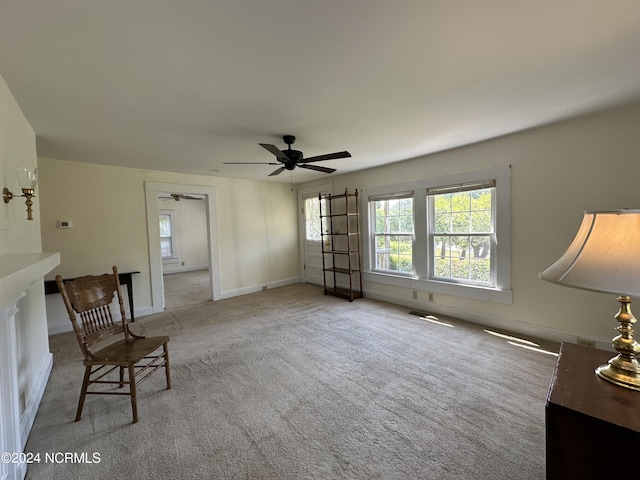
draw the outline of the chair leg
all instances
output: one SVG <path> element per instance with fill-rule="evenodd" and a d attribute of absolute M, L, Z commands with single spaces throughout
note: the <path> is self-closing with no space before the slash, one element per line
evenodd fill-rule
<path fill-rule="evenodd" d="M 87 391 L 92 367 L 87 365 L 85 368 L 85 372 L 78 405 L 77 412 L 75 420 L 76 422 L 80 420 Z"/>
<path fill-rule="evenodd" d="M 124 367 L 122 366 L 120 366 L 119 373 L 119 388 L 122 388 L 124 384 Z"/>
<path fill-rule="evenodd" d="M 138 423 L 137 403 L 137 399 L 135 377 L 135 367 L 131 363 L 128 367 L 129 373 L 129 384 L 131 400 L 133 419 L 132 423 Z"/>
<path fill-rule="evenodd" d="M 165 370 L 167 386 L 167 389 L 171 389 L 170 367 L 169 358 L 169 354 L 167 345 L 166 342 L 163 346 L 165 361 Z"/>

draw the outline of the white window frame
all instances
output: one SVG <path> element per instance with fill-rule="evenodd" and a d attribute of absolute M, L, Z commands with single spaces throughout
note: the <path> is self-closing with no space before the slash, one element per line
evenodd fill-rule
<path fill-rule="evenodd" d="M 507 304 L 512 304 L 511 279 L 511 214 L 510 210 L 511 196 L 510 184 L 511 170 L 510 165 L 506 165 L 423 180 L 379 187 L 363 190 L 361 200 L 362 212 L 369 212 L 362 219 L 363 240 L 362 244 L 363 258 L 363 280 L 386 285 Z M 496 286 L 476 285 L 431 279 L 429 263 L 432 255 L 428 232 L 428 208 L 427 189 L 452 185 L 482 182 L 488 180 L 495 180 L 495 233 L 498 247 L 492 252 L 492 262 L 495 266 Z M 401 193 L 413 190 L 414 204 L 414 229 L 415 235 L 413 253 L 414 274 L 410 276 L 396 274 L 388 272 L 378 272 L 373 269 L 373 255 L 376 249 L 372 248 L 374 226 L 372 214 L 369 208 L 369 199 Z"/>
<path fill-rule="evenodd" d="M 435 213 L 434 196 L 450 193 L 459 193 L 492 188 L 491 205 L 492 218 L 490 231 L 481 234 L 489 236 L 490 242 L 490 251 L 492 256 L 497 250 L 497 238 L 495 226 L 496 222 L 496 188 L 494 179 L 481 182 L 475 182 L 464 184 L 456 184 L 434 189 L 427 189 L 428 234 L 429 256 L 428 270 L 430 274 L 430 278 L 434 280 L 476 286 L 484 286 L 493 287 L 497 278 L 497 274 L 496 261 L 490 256 L 490 273 L 491 283 L 485 282 L 458 279 L 454 278 L 438 278 L 435 274 L 435 252 L 432 251 L 435 237 L 443 235 L 439 233 L 435 233 Z M 443 236 L 459 236 L 459 234 L 454 234 L 448 233 Z M 470 233 L 471 236 L 475 235 Z"/>
<path fill-rule="evenodd" d="M 171 231 L 171 237 L 172 257 L 162 258 L 162 262 L 164 265 L 171 264 L 179 263 L 180 259 L 177 253 L 178 253 L 177 228 L 175 210 L 171 209 L 158 209 L 158 218 L 162 215 L 166 215 L 170 217 Z"/>
<path fill-rule="evenodd" d="M 383 233 L 375 231 L 376 219 L 376 213 L 375 208 L 370 208 L 371 202 L 393 200 L 397 200 L 411 198 L 413 201 L 413 192 L 396 192 L 393 194 L 388 194 L 375 197 L 369 197 L 368 201 L 368 205 L 372 228 L 371 236 L 372 240 L 371 245 L 376 245 L 376 236 L 397 236 L 410 237 L 412 245 L 412 254 L 415 243 L 415 228 L 412 232 L 398 233 Z M 371 258 L 371 270 L 379 273 L 413 277 L 415 268 L 414 263 L 412 258 L 412 272 L 402 271 L 396 271 L 380 269 L 375 266 L 376 262 L 374 258 L 376 254 L 375 246 L 373 249 L 373 255 Z M 414 223 L 415 221 L 415 212 L 414 214 Z"/>

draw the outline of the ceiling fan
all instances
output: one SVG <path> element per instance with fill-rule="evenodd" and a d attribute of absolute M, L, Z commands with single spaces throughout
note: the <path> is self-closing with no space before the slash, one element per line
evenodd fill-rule
<path fill-rule="evenodd" d="M 297 167 L 308 169 L 325 173 L 333 173 L 336 169 L 315 165 L 310 165 L 309 163 L 327 160 L 352 157 L 350 153 L 345 151 L 305 158 L 301 151 L 291 149 L 291 145 L 295 142 L 295 136 L 291 135 L 284 135 L 283 140 L 288 146 L 287 150 L 282 151 L 273 145 L 260 143 L 261 146 L 276 156 L 277 162 L 223 162 L 226 164 L 256 164 L 275 165 L 280 166 L 268 176 L 274 176 L 279 174 L 285 170 L 292 170 Z"/>
<path fill-rule="evenodd" d="M 199 196 L 193 196 L 184 194 L 176 193 L 170 193 L 169 196 L 160 196 L 158 197 L 164 200 L 172 200 L 179 201 L 183 199 L 186 200 L 203 200 L 203 198 Z"/>

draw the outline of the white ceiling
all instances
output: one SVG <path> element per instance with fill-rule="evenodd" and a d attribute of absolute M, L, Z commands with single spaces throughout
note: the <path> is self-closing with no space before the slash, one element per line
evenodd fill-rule
<path fill-rule="evenodd" d="M 35 131 L 39 155 L 70 160 L 186 173 L 300 183 L 327 175 L 299 169 L 268 178 L 275 167 L 267 165 L 223 165 L 223 161 L 272 162 L 276 158 L 257 144 L 270 143 L 284 149 L 283 133 L 297 136 L 296 147 L 308 157 L 346 149 L 354 157 L 317 163 L 343 173 L 402 160 L 482 140 L 640 98 L 640 0 L 55 0 L 0 0 L 0 71 Z"/>

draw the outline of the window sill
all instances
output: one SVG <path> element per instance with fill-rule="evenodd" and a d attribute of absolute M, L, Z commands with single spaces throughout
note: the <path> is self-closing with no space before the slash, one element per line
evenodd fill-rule
<path fill-rule="evenodd" d="M 508 290 L 477 286 L 463 285 L 424 279 L 420 279 L 416 277 L 387 274 L 376 272 L 363 272 L 363 279 L 367 281 L 410 289 L 461 297 L 510 305 L 512 304 L 512 291 Z"/>

